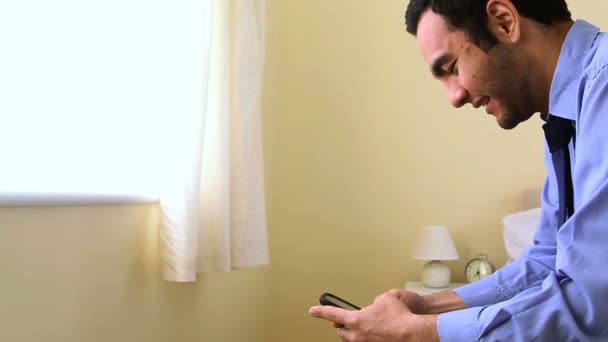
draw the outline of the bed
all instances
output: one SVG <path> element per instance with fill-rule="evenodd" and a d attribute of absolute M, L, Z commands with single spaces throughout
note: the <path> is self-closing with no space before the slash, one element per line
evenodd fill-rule
<path fill-rule="evenodd" d="M 522 201 L 522 206 L 523 210 L 518 212 L 513 213 L 504 217 L 503 222 L 503 234 L 504 242 L 508 257 L 508 261 L 514 260 L 521 255 L 523 249 L 528 246 L 532 245 L 534 234 L 540 218 L 540 190 L 524 190 Z"/>

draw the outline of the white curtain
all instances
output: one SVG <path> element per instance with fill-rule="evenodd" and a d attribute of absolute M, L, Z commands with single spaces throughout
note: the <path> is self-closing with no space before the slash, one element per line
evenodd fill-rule
<path fill-rule="evenodd" d="M 172 281 L 195 281 L 197 273 L 223 271 L 268 264 L 261 129 L 261 95 L 264 55 L 265 0 L 202 0 L 204 4 L 203 28 L 206 37 L 202 45 L 206 52 L 204 75 L 203 111 L 192 117 L 183 128 L 181 148 L 171 151 L 171 172 L 165 176 L 169 179 L 160 199 L 162 214 L 160 231 L 165 279 Z"/>

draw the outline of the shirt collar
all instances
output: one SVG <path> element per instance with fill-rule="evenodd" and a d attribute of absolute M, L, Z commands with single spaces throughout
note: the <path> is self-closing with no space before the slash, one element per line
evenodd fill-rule
<path fill-rule="evenodd" d="M 591 48 L 599 32 L 599 28 L 583 20 L 576 20 L 570 29 L 562 46 L 560 54 L 551 85 L 550 91 L 549 112 L 554 115 L 574 120 L 576 119 L 579 85 L 579 81 L 584 72 L 586 55 Z"/>

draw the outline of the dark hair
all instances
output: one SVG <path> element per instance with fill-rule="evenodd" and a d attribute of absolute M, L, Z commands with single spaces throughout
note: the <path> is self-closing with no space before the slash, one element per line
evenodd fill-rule
<path fill-rule="evenodd" d="M 487 27 L 486 5 L 489 0 L 411 0 L 405 13 L 406 29 L 412 35 L 416 35 L 421 14 L 430 7 L 433 12 L 444 17 L 449 29 L 462 29 L 473 43 L 484 49 L 488 49 L 496 44 L 497 40 Z M 545 25 L 550 25 L 556 22 L 571 20 L 571 14 L 565 0 L 510 0 L 522 16 Z"/>

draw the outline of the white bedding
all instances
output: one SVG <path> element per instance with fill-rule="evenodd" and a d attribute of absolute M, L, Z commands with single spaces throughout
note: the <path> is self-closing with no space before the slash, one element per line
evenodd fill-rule
<path fill-rule="evenodd" d="M 540 207 L 508 215 L 503 220 L 503 236 L 506 250 L 510 261 L 516 259 L 522 252 L 524 248 L 533 244 L 533 239 L 540 217 Z"/>

